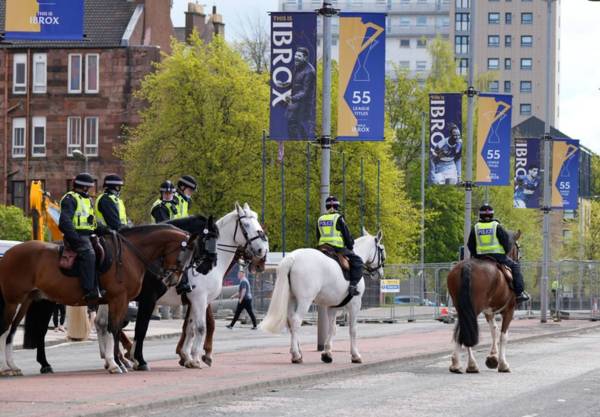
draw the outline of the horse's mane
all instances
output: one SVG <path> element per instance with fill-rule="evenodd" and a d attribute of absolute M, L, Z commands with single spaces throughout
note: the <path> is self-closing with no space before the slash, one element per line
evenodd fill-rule
<path fill-rule="evenodd" d="M 206 227 L 210 232 L 218 234 L 218 228 L 215 223 L 212 217 L 207 218 L 201 215 L 195 215 L 189 217 L 177 219 L 170 220 L 164 223 L 167 224 L 172 225 L 191 233 L 200 233 Z"/>
<path fill-rule="evenodd" d="M 135 226 L 128 228 L 119 229 L 119 233 L 125 236 L 133 234 L 147 234 L 159 230 L 179 230 L 175 226 L 165 223 L 158 224 L 151 224 Z"/>

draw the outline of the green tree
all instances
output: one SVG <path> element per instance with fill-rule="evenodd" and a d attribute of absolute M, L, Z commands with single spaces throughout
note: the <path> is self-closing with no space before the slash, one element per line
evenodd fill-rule
<path fill-rule="evenodd" d="M 31 239 L 31 220 L 25 216 L 21 209 L 17 207 L 0 205 L 0 239 L 5 240 L 12 240 L 23 241 Z"/>

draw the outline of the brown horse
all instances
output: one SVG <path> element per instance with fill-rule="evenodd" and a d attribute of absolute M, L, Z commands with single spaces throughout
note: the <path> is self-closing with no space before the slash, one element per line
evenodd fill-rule
<path fill-rule="evenodd" d="M 466 346 L 468 355 L 467 373 L 475 373 L 479 371 L 472 349 L 479 341 L 478 314 L 483 313 L 490 327 L 492 338 L 492 343 L 490 352 L 486 359 L 486 366 L 491 369 L 496 369 L 500 372 L 511 372 L 506 359 L 507 331 L 512 320 L 516 305 L 516 297 L 509 285 L 506 278 L 494 260 L 478 259 L 473 258 L 458 263 L 450 272 L 447 279 L 448 289 L 457 312 L 458 319 L 454 332 L 455 349 L 452 358 L 452 363 L 449 370 L 454 373 L 462 373 L 460 358 L 461 346 Z M 507 256 L 518 262 L 519 252 L 517 241 L 521 235 L 519 231 L 514 234 L 510 232 L 512 247 Z M 495 314 L 502 314 L 502 325 L 498 350 L 498 327 L 495 321 Z"/>
<path fill-rule="evenodd" d="M 183 271 L 189 264 L 193 256 L 193 245 L 188 246 L 188 235 L 178 228 L 168 225 L 150 225 L 126 229 L 111 239 L 107 239 L 107 247 L 114 260 L 109 270 L 100 276 L 100 285 L 107 292 L 100 302 L 109 304 L 110 320 L 109 328 L 114 337 L 107 343 L 106 364 L 110 373 L 120 373 L 120 368 L 114 357 L 114 345 L 126 314 L 129 300 L 133 299 L 140 291 L 144 273 L 156 259 L 162 259 L 162 269 L 156 273 L 169 285 L 175 285 L 179 280 Z M 78 306 L 86 305 L 78 279 L 64 275 L 58 267 L 59 258 L 58 245 L 37 241 L 28 241 L 11 248 L 0 261 L 0 375 L 21 375 L 20 369 L 16 366 L 12 357 L 12 339 L 18 325 L 26 313 L 32 301 L 39 298 L 46 298 L 65 305 Z"/>

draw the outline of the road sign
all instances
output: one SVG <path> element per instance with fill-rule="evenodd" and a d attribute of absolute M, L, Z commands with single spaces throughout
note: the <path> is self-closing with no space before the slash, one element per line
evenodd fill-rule
<path fill-rule="evenodd" d="M 400 290 L 400 280 L 398 279 L 384 279 L 380 281 L 380 289 L 382 293 L 398 293 Z"/>

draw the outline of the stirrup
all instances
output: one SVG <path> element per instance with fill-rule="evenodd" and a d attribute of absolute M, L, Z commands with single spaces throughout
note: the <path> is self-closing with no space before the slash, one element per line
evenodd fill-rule
<path fill-rule="evenodd" d="M 530 300 L 530 297 L 528 293 L 524 291 L 522 293 L 517 295 L 516 298 L 517 303 L 522 303 Z"/>

